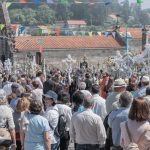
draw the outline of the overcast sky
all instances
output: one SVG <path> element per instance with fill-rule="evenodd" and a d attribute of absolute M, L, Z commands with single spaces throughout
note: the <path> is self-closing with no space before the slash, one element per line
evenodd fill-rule
<path fill-rule="evenodd" d="M 150 8 L 150 0 L 143 0 L 142 7 L 143 9 L 148 8 Z M 136 2 L 138 0 L 128 0 L 131 2 Z M 125 0 L 121 0 L 119 1 L 123 1 Z"/>

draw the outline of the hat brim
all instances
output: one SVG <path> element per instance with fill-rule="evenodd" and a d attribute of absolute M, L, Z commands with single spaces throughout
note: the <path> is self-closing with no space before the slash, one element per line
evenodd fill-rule
<path fill-rule="evenodd" d="M 47 94 L 43 94 L 43 97 L 45 97 L 53 99 L 53 97 L 52 97 Z"/>
<path fill-rule="evenodd" d="M 114 87 L 127 87 L 127 85 L 114 85 Z"/>

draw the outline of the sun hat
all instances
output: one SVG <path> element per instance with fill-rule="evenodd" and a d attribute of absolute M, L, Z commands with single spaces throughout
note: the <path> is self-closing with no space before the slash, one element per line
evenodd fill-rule
<path fill-rule="evenodd" d="M 42 96 L 52 99 L 56 104 L 57 102 L 58 96 L 54 91 L 50 90 L 45 94 Z"/>
<path fill-rule="evenodd" d="M 125 81 L 121 78 L 118 79 L 117 78 L 114 82 L 114 85 L 112 86 L 117 87 L 126 87 L 127 86 Z"/>
<path fill-rule="evenodd" d="M 144 82 L 149 82 L 150 80 L 150 78 L 147 76 L 143 76 L 141 81 Z"/>

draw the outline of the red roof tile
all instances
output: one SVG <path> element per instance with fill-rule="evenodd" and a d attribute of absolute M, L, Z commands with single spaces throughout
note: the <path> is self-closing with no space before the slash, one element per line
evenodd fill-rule
<path fill-rule="evenodd" d="M 67 20 L 67 24 L 72 25 L 86 25 L 86 22 L 83 20 Z"/>
<path fill-rule="evenodd" d="M 42 37 L 43 41 L 43 50 L 54 49 L 98 49 L 117 48 L 122 48 L 122 46 L 111 36 L 106 37 L 104 36 L 91 36 L 93 37 L 87 36 L 44 36 Z M 27 37 L 17 37 L 16 40 L 16 49 L 19 51 L 27 51 L 38 50 L 39 48 L 39 41 L 40 37 L 38 36 L 29 36 Z"/>

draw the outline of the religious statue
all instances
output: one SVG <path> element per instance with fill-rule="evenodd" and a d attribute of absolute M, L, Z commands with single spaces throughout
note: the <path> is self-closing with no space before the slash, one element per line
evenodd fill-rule
<path fill-rule="evenodd" d="M 70 86 L 71 84 L 71 76 L 70 75 L 72 71 L 72 64 L 76 62 L 77 61 L 73 59 L 69 53 L 67 57 L 67 58 L 61 61 L 65 63 L 67 68 L 66 69 L 66 70 L 68 74 L 68 80 Z"/>

